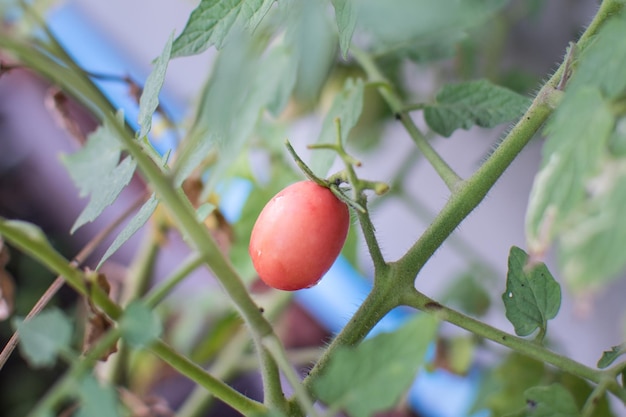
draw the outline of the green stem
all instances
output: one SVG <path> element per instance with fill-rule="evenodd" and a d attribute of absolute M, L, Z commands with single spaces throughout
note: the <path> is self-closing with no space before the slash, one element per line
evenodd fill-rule
<path fill-rule="evenodd" d="M 283 347 L 279 340 L 274 336 L 269 336 L 264 339 L 264 345 L 272 356 L 276 361 L 292 387 L 295 393 L 295 397 L 304 412 L 310 417 L 317 417 L 318 415 L 314 407 L 313 402 L 304 386 L 303 386 L 299 377 L 292 366 L 289 362 Z"/>
<path fill-rule="evenodd" d="M 193 253 L 183 262 L 181 266 L 160 284 L 151 290 L 143 299 L 147 307 L 156 307 L 176 286 L 195 270 L 203 264 L 203 259 L 198 253 Z"/>
<path fill-rule="evenodd" d="M 153 353 L 176 369 L 182 374 L 199 384 L 229 405 L 244 415 L 260 414 L 268 410 L 263 404 L 254 401 L 233 389 L 225 383 L 211 375 L 187 358 L 181 355 L 163 342 L 159 341 L 149 348 Z"/>
<path fill-rule="evenodd" d="M 364 212 L 355 211 L 361 227 L 365 241 L 374 265 L 375 277 L 386 276 L 386 274 L 378 273 L 378 271 L 382 271 L 388 267 L 375 234 L 375 228 L 369 215 L 369 211 Z M 363 207 L 367 207 L 367 203 L 365 197 L 363 196 L 360 202 Z"/>
<path fill-rule="evenodd" d="M 177 224 L 180 231 L 197 250 L 218 279 L 233 302 L 236 309 L 250 327 L 256 346 L 261 349 L 261 338 L 274 333 L 270 324 L 259 311 L 238 274 L 219 248 L 207 229 L 198 223 L 194 209 L 181 191 L 173 186 L 172 179 L 164 175 L 161 169 L 134 138 L 134 133 L 121 123 L 110 109 L 110 104 L 97 87 L 90 80 L 79 77 L 38 50 L 7 36 L 0 35 L 0 46 L 15 53 L 23 62 L 52 80 L 64 90 L 69 92 L 91 111 L 98 118 L 108 124 L 117 134 L 118 138 L 129 154 L 133 157 L 144 176 L 148 181 Z M 261 369 L 269 369 L 272 364 L 268 364 Z"/>
<path fill-rule="evenodd" d="M 607 390 L 614 381 L 608 378 L 605 378 L 595 387 L 590 395 L 587 399 L 581 411 L 580 417 L 592 417 L 596 409 L 598 404 L 605 394 Z"/>
<path fill-rule="evenodd" d="M 453 324 L 474 334 L 504 346 L 529 357 L 552 365 L 566 372 L 583 378 L 598 384 L 607 379 L 607 372 L 591 368 L 569 358 L 549 350 L 531 340 L 521 338 L 500 330 L 445 306 L 431 299 L 417 290 L 413 290 L 404 294 L 402 304 L 435 315 L 440 319 Z M 626 402 L 626 393 L 613 378 L 613 383 L 608 383 L 607 388 L 620 399 Z"/>
<path fill-rule="evenodd" d="M 381 95 L 386 101 L 394 114 L 397 116 L 417 146 L 439 175 L 450 190 L 454 191 L 462 179 L 447 163 L 436 151 L 415 124 L 406 110 L 401 98 L 396 92 L 388 87 L 389 83 L 384 76 L 370 55 L 359 49 L 353 46 L 351 50 L 354 57 L 362 67 L 366 73 L 370 82 L 382 82 L 384 86 L 378 88 Z"/>

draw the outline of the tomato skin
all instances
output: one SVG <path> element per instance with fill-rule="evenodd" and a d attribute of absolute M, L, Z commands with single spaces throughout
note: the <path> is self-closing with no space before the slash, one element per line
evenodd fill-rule
<path fill-rule="evenodd" d="M 249 251 L 254 266 L 261 279 L 268 285 L 277 289 L 292 291 L 310 287 L 316 284 L 330 268 L 339 254 L 345 242 L 350 222 L 350 217 L 347 205 L 339 200 L 330 190 L 311 181 L 302 181 L 288 186 L 272 198 L 262 210 L 253 228 L 250 240 Z"/>

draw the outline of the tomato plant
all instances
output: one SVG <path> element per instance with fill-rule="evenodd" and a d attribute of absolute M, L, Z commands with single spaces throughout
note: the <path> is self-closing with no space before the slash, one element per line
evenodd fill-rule
<path fill-rule="evenodd" d="M 328 188 L 319 185 L 312 181 L 302 181 L 289 186 L 274 196 L 264 208 L 256 221 L 250 239 L 249 252 L 256 270 L 263 281 L 270 286 L 278 289 L 291 291 L 310 287 L 316 284 L 328 270 L 341 251 L 349 229 L 350 217 L 347 205 L 339 200 Z"/>
<path fill-rule="evenodd" d="M 10 0 L 0 4 L 3 21 L 11 21 L 0 29 L 0 335 L 12 335 L 0 352 L 0 369 L 9 360 L 21 360 L 11 353 L 18 345 L 25 363 L 37 373 L 42 366 L 66 372 L 48 391 L 34 393 L 26 379 L 3 375 L 0 379 L 0 408 L 5 416 L 21 417 L 28 406 L 32 415 L 222 415 L 215 399 L 244 416 L 287 417 L 348 415 L 363 417 L 395 408 L 401 414 L 609 417 L 626 403 L 624 314 L 620 291 L 605 291 L 619 299 L 601 325 L 570 332 L 573 325 L 562 319 L 580 299 L 586 312 L 602 291 L 617 285 L 626 268 L 626 0 L 585 1 L 594 8 L 588 19 L 567 29 L 556 28 L 572 12 L 553 17 L 558 0 L 200 0 L 183 29 L 158 42 L 161 51 L 143 85 L 127 76 L 128 68 L 84 64 L 78 55 L 88 50 L 110 62 L 99 47 L 77 48 L 63 42 L 59 31 L 77 26 L 64 20 L 54 28 L 49 16 L 39 16 L 53 2 Z M 63 206 L 43 195 L 45 220 L 68 219 L 68 195 L 47 190 L 46 185 L 3 193 L 5 180 L 24 159 L 39 169 L 39 159 L 23 156 L 4 142 L 20 124 L 10 113 L 23 107 L 25 132 L 46 138 L 46 146 L 35 146 L 47 158 L 49 138 L 29 129 L 52 119 L 40 115 L 50 110 L 65 129 L 41 128 L 79 144 L 77 151 L 61 156 L 67 187 L 90 199 L 82 211 L 79 198 L 74 205 L 76 223 L 45 232 L 13 201 L 39 189 L 63 196 Z M 161 92 L 172 61 L 213 49 L 204 86 L 183 102 L 198 104 L 173 115 Z M 496 184 L 522 152 L 536 152 L 544 139 L 543 158 L 530 189 L 537 166 L 526 167 L 528 190 Z M 580 34 L 557 50 L 536 52 L 554 42 L 518 38 L 541 19 L 566 35 Z M 32 268 L 19 269 L 20 260 L 28 255 L 58 276 L 42 295 L 24 279 Z M 297 344 L 286 336 L 303 329 L 303 308 L 325 329 L 318 329 L 315 346 Z M 522 198 L 497 211 L 497 218 L 484 215 L 499 191 Z M 37 110 L 17 96 L 29 93 L 25 79 L 40 87 Z M 525 55 L 551 56 L 543 71 L 527 65 Z M 59 249 L 64 236 L 82 250 L 70 260 Z M 301 160 L 288 141 L 305 141 L 311 151 Z M 520 227 L 518 239 L 496 233 L 501 225 Z M 70 287 L 57 307 L 45 307 L 62 286 Z M 19 407 L 4 407 L 4 398 L 30 395 Z M 108 94 L 112 83 L 121 83 L 125 101 Z M 270 286 L 285 291 L 255 291 L 258 276 Z M 191 384 L 162 383 L 165 377 L 193 382 L 193 391 L 182 391 Z M 549 77 L 545 73 L 556 55 L 565 57 Z M 460 397 L 466 401 L 451 413 L 439 413 Z M 28 183 L 53 181 L 30 170 Z M 329 269 L 334 277 L 295 295 L 293 291 L 314 286 Z M 440 329 L 442 321 L 464 330 L 458 333 Z M 339 158 L 345 168 L 328 176 Z M 583 340 L 591 358 L 578 356 Z M 100 247 L 125 223 L 108 248 Z M 83 41 L 82 33 L 64 37 L 66 41 Z M 494 251 L 474 247 L 489 240 Z M 147 8 L 165 7 L 165 2 L 148 2 Z M 508 210 L 522 201 L 527 211 Z M 490 217 L 475 229 L 476 216 Z M 136 13 L 116 13 L 139 22 Z"/>

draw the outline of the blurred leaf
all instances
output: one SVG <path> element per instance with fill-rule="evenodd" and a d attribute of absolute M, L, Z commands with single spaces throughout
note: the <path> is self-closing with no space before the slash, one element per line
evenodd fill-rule
<path fill-rule="evenodd" d="M 437 318 L 420 313 L 394 333 L 382 334 L 367 340 L 355 347 L 339 349 L 331 359 L 326 372 L 313 382 L 313 390 L 321 400 L 330 406 L 345 410 L 354 417 L 367 417 L 378 411 L 385 410 L 393 406 L 413 381 L 419 368 L 423 363 L 426 352 L 436 335 L 438 324 Z"/>
<path fill-rule="evenodd" d="M 426 105 L 424 109 L 425 120 L 434 131 L 448 138 L 456 130 L 461 128 L 468 129 L 476 125 L 487 128 L 494 127 L 500 124 L 511 121 L 521 116 L 530 105 L 531 100 L 508 89 L 493 84 L 486 80 L 480 80 L 462 83 L 445 85 L 437 94 L 434 103 Z"/>
<path fill-rule="evenodd" d="M 530 249 L 534 252 L 544 252 L 556 234 L 566 226 L 568 217 L 579 205 L 586 195 L 587 182 L 600 170 L 608 139 L 613 129 L 614 119 L 609 105 L 597 89 L 584 87 L 567 91 L 560 105 L 548 123 L 546 130 L 548 138 L 543 148 L 543 159 L 542 166 L 535 179 L 529 200 L 526 218 L 526 232 Z"/>
<path fill-rule="evenodd" d="M 626 80 L 623 70 L 626 65 L 626 45 L 623 41 L 623 37 L 626 30 L 626 14 L 622 12 L 615 15 L 602 26 L 592 42 L 577 58 L 577 64 L 574 74 L 568 84 L 568 90 L 576 90 L 588 87 L 597 87 L 605 98 L 617 98 L 626 90 Z"/>
<path fill-rule="evenodd" d="M 287 30 L 285 34 L 285 43 L 293 51 L 297 64 L 297 81 L 294 92 L 295 99 L 308 107 L 316 102 L 330 70 L 335 63 L 337 43 L 337 35 L 327 10 L 325 2 L 313 1 L 290 2 L 290 13 L 287 17 Z"/>
<path fill-rule="evenodd" d="M 540 384 L 545 375 L 545 367 L 543 363 L 516 353 L 512 353 L 500 364 L 488 370 L 482 379 L 480 387 L 470 414 L 483 410 L 491 410 L 491 415 L 500 416 L 517 411 L 525 407 L 524 393 L 527 389 Z"/>
<path fill-rule="evenodd" d="M 80 400 L 81 398 L 80 407 L 77 413 L 77 417 L 120 417 L 117 397 L 113 387 L 106 385 L 101 385 L 93 376 L 89 375 L 82 380 L 79 388 Z"/>
<path fill-rule="evenodd" d="M 607 368 L 609 366 L 620 356 L 626 353 L 626 343 L 625 343 L 612 347 L 610 351 L 604 351 L 602 356 L 598 362 L 597 367 L 601 369 Z"/>
<path fill-rule="evenodd" d="M 610 152 L 613 156 L 623 158 L 626 154 L 626 117 L 620 117 L 615 124 L 615 127 L 609 139 L 608 146 Z"/>
<path fill-rule="evenodd" d="M 76 186 L 80 189 L 80 197 L 90 196 L 89 202 L 72 227 L 71 234 L 83 225 L 94 220 L 101 214 L 103 210 L 115 201 L 117 197 L 132 178 L 136 165 L 135 161 L 128 156 L 120 162 L 121 150 L 120 143 L 116 138 L 115 130 L 105 122 L 103 126 L 99 127 L 94 133 L 90 134 L 84 147 L 72 155 L 63 155 L 61 159 Z M 123 123 L 123 116 L 120 112 L 117 117 Z"/>
<path fill-rule="evenodd" d="M 214 45 L 219 49 L 223 47 L 228 36 L 232 30 L 241 27 L 251 31 L 255 29 L 273 4 L 275 0 L 201 0 L 200 4 L 192 12 L 182 32 L 173 43 L 172 52 L 172 57 L 178 57 L 199 54 Z"/>
<path fill-rule="evenodd" d="M 154 212 L 158 204 L 158 201 L 154 193 L 143 205 L 131 220 L 126 225 L 109 247 L 95 269 L 98 270 L 107 259 L 111 256 L 146 223 Z"/>
<path fill-rule="evenodd" d="M 588 381 L 585 380 L 571 374 L 563 372 L 559 372 L 555 381 L 565 388 L 573 396 L 577 408 L 582 409 L 587 399 L 593 393 L 593 388 Z M 609 417 L 614 416 L 608 398 L 608 394 L 606 393 L 598 399 L 594 411 L 591 416 L 594 417 Z"/>
<path fill-rule="evenodd" d="M 325 118 L 317 144 L 330 143 L 336 143 L 336 130 L 335 119 L 339 118 L 341 121 L 341 129 L 342 141 L 345 145 L 348 136 L 351 130 L 358 122 L 363 106 L 364 84 L 363 80 L 359 78 L 355 80 L 351 78 L 347 79 L 342 91 L 337 94 L 329 111 Z M 315 174 L 321 177 L 326 176 L 335 159 L 336 155 L 335 151 L 317 149 L 313 152 L 309 166 Z"/>
<path fill-rule="evenodd" d="M 125 310 L 119 325 L 122 332 L 122 337 L 131 345 L 135 347 L 143 347 L 147 346 L 157 339 L 161 335 L 162 329 L 162 325 L 157 315 L 149 308 L 138 301 L 134 301 L 129 304 Z"/>
<path fill-rule="evenodd" d="M 159 105 L 159 99 L 158 97 L 164 82 L 172 48 L 172 43 L 175 35 L 172 32 L 160 56 L 155 60 L 153 69 L 146 81 L 139 103 L 139 112 L 138 121 L 140 125 L 139 138 L 143 137 L 147 135 L 151 129 L 152 121 L 152 117 Z"/>
<path fill-rule="evenodd" d="M 355 5 L 358 12 L 357 23 L 357 29 L 363 29 L 373 37 L 374 51 L 379 54 L 392 51 L 405 46 L 419 42 L 431 41 L 453 35 L 480 24 L 490 18 L 506 4 L 507 0 L 390 0 L 383 2 L 376 0 L 358 0 Z"/>
<path fill-rule="evenodd" d="M 476 274 L 481 273 L 477 270 L 464 273 L 452 283 L 442 298 L 443 303 L 456 306 L 462 311 L 470 315 L 477 316 L 481 316 L 485 314 L 491 305 L 491 299 L 489 293 L 486 291 L 485 286 L 478 281 Z"/>
<path fill-rule="evenodd" d="M 626 160 L 612 160 L 607 158 L 601 163 L 602 171 L 599 175 L 587 182 L 585 198 L 570 215 L 566 227 L 563 227 L 559 241 L 558 259 L 564 278 L 572 290 L 579 292 L 596 288 L 612 279 L 619 277 L 626 263 L 621 249 L 626 242 L 626 219 L 623 215 L 623 208 L 626 203 Z"/>
<path fill-rule="evenodd" d="M 466 374 L 470 369 L 473 363 L 476 347 L 474 339 L 471 337 L 455 337 L 450 340 L 448 347 L 448 363 L 450 371 L 457 374 L 462 375 Z"/>
<path fill-rule="evenodd" d="M 555 317 L 560 307 L 561 301 L 561 290 L 559 285 L 554 279 L 544 263 L 533 265 L 528 265 L 528 255 L 521 249 L 513 246 L 510 251 L 509 257 L 506 289 L 502 297 L 506 310 L 506 317 L 514 326 L 516 334 L 520 336 L 527 336 L 539 328 L 545 331 L 547 327 L 547 321 Z"/>
<path fill-rule="evenodd" d="M 346 59 L 356 24 L 357 15 L 354 7 L 353 0 L 331 0 L 332 3 L 335 10 L 336 21 L 339 33 L 339 43 L 343 58 Z"/>
<path fill-rule="evenodd" d="M 25 359 L 34 367 L 46 367 L 54 365 L 58 353 L 62 351 L 70 348 L 72 333 L 72 325 L 65 315 L 59 310 L 54 307 L 43 312 L 29 320 L 25 321 L 14 320 L 13 323 L 20 335 L 20 350 Z"/>
<path fill-rule="evenodd" d="M 350 214 L 351 218 L 350 223 L 353 226 L 349 228 L 348 234 L 345 242 L 341 252 L 342 256 L 346 258 L 346 259 L 353 267 L 358 268 L 358 253 L 360 238 L 359 228 L 354 226 L 357 222 L 354 214 L 351 210 Z"/>
<path fill-rule="evenodd" d="M 541 386 L 529 388 L 524 395 L 527 401 L 528 417 L 579 417 L 579 411 L 574 398 L 571 393 L 560 384 L 553 384 L 549 386 Z"/>

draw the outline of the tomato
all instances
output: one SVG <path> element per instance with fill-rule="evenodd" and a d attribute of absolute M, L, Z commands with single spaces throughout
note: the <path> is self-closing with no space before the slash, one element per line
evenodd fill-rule
<path fill-rule="evenodd" d="M 261 279 L 268 285 L 274 288 L 291 291 L 310 287 L 316 284 L 330 268 L 342 249 L 349 229 L 350 217 L 347 205 L 339 200 L 330 190 L 311 181 L 302 181 L 286 187 L 269 201 L 260 214 L 253 228 L 250 240 L 249 251 L 253 264 Z"/>

